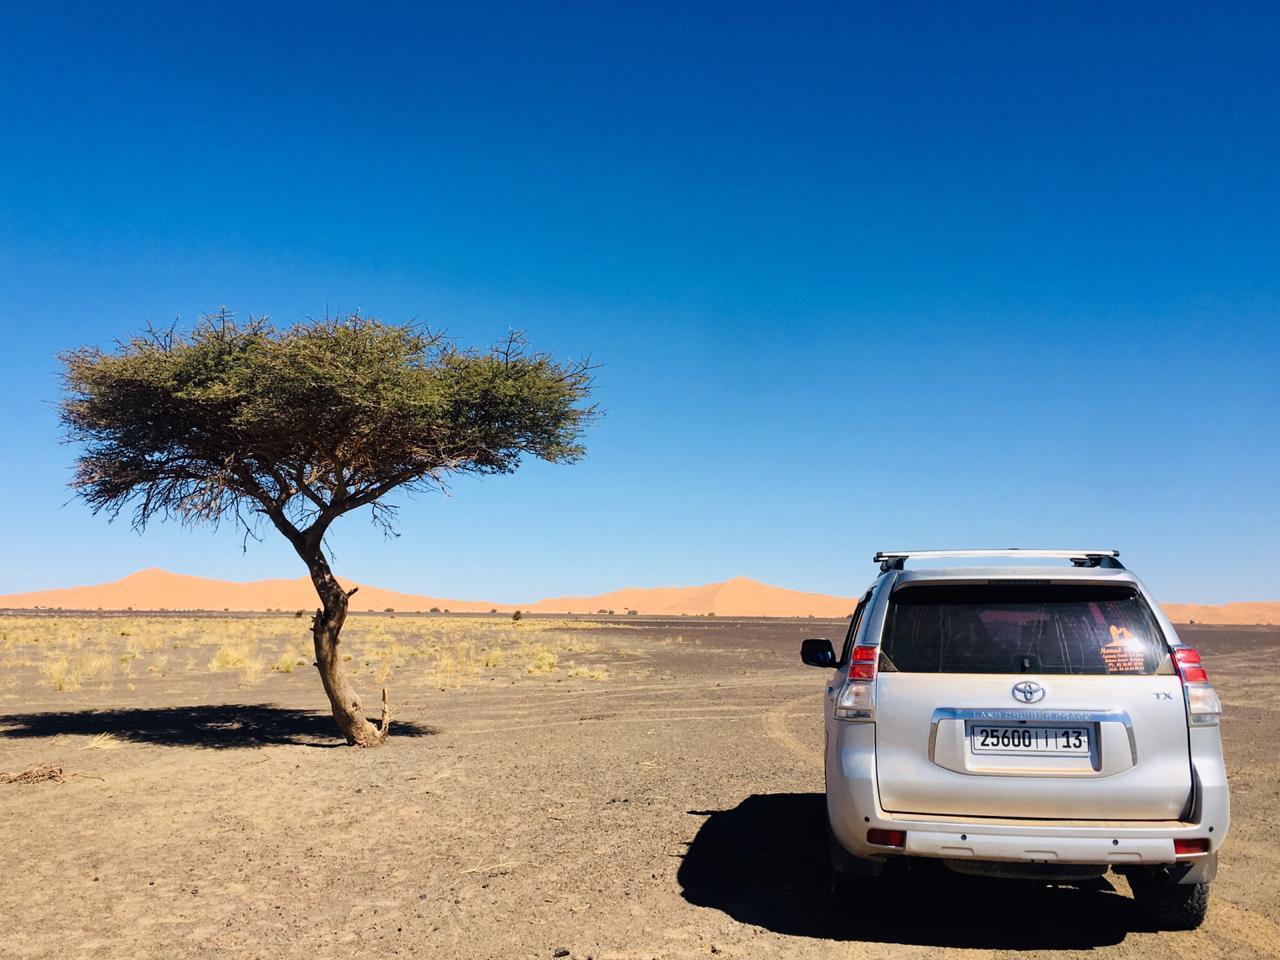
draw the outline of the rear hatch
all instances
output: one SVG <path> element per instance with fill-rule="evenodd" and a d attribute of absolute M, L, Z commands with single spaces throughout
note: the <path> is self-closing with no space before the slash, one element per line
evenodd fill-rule
<path fill-rule="evenodd" d="M 895 587 L 886 610 L 876 688 L 876 756 L 881 805 L 887 811 L 939 815 L 1061 819 L 1176 820 L 1183 814 L 1192 791 L 1187 724 L 1182 689 L 1161 631 L 1144 598 L 1132 584 L 1098 583 L 909 581 Z"/>

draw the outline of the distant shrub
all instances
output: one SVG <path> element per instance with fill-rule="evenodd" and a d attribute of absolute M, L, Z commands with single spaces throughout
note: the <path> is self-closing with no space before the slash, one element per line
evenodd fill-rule
<path fill-rule="evenodd" d="M 428 612 L 435 614 L 441 613 L 441 609 L 438 607 L 432 607 Z"/>
<path fill-rule="evenodd" d="M 638 611 L 630 608 L 627 612 L 627 616 L 634 616 L 638 615 Z"/>
<path fill-rule="evenodd" d="M 517 608 L 512 615 L 512 620 L 517 622 L 522 619 L 522 612 Z"/>

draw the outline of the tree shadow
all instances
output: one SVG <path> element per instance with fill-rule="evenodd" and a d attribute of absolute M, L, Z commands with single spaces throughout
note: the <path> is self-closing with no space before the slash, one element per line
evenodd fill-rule
<path fill-rule="evenodd" d="M 686 902 L 722 911 L 737 920 L 793 936 L 929 946 L 1011 950 L 1084 949 L 1121 942 L 1130 930 L 1144 928 L 1131 900 L 1117 893 L 1106 879 L 1074 882 L 1069 886 L 955 875 L 939 864 L 919 864 L 920 869 L 867 882 L 867 894 L 837 906 L 830 901 L 825 801 L 821 793 L 752 795 L 730 810 L 688 812 L 708 818 L 690 843 L 677 875 Z"/>
<path fill-rule="evenodd" d="M 165 746 L 181 746 L 218 749 L 255 747 L 265 745 L 299 745 L 325 747 L 345 745 L 330 714 L 266 704 L 227 704 L 153 708 L 127 708 L 0 715 L 0 738 L 41 738 L 59 735 L 89 735 L 110 734 L 122 740 Z M 406 721 L 393 721 L 391 738 L 427 736 L 438 732 L 435 728 Z"/>

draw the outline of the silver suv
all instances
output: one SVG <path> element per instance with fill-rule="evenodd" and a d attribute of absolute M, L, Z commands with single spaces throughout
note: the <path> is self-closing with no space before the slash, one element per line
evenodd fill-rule
<path fill-rule="evenodd" d="M 1173 626 L 1114 551 L 970 550 L 878 553 L 882 573 L 858 603 L 839 656 L 826 638 L 803 641 L 802 660 L 829 671 L 825 705 L 825 775 L 834 891 L 846 890 L 856 878 L 878 876 L 889 862 L 932 857 L 958 873 L 1064 882 L 1100 876 L 1110 869 L 1126 875 L 1138 904 L 1159 928 L 1190 929 L 1203 922 L 1220 847 L 1229 829 L 1229 798 L 1219 730 L 1220 703 L 1196 650 L 1181 643 Z M 969 569 L 916 567 L 916 560 L 964 559 Z M 1058 560 L 1058 565 L 1019 566 L 1013 559 Z"/>

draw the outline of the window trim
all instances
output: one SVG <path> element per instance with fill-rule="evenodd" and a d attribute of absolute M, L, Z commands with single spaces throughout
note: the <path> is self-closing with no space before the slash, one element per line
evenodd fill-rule
<path fill-rule="evenodd" d="M 837 667 L 843 667 L 848 665 L 851 648 L 854 644 L 858 631 L 865 616 L 873 592 L 870 588 L 859 601 L 851 617 L 850 626 L 846 635 Z"/>

